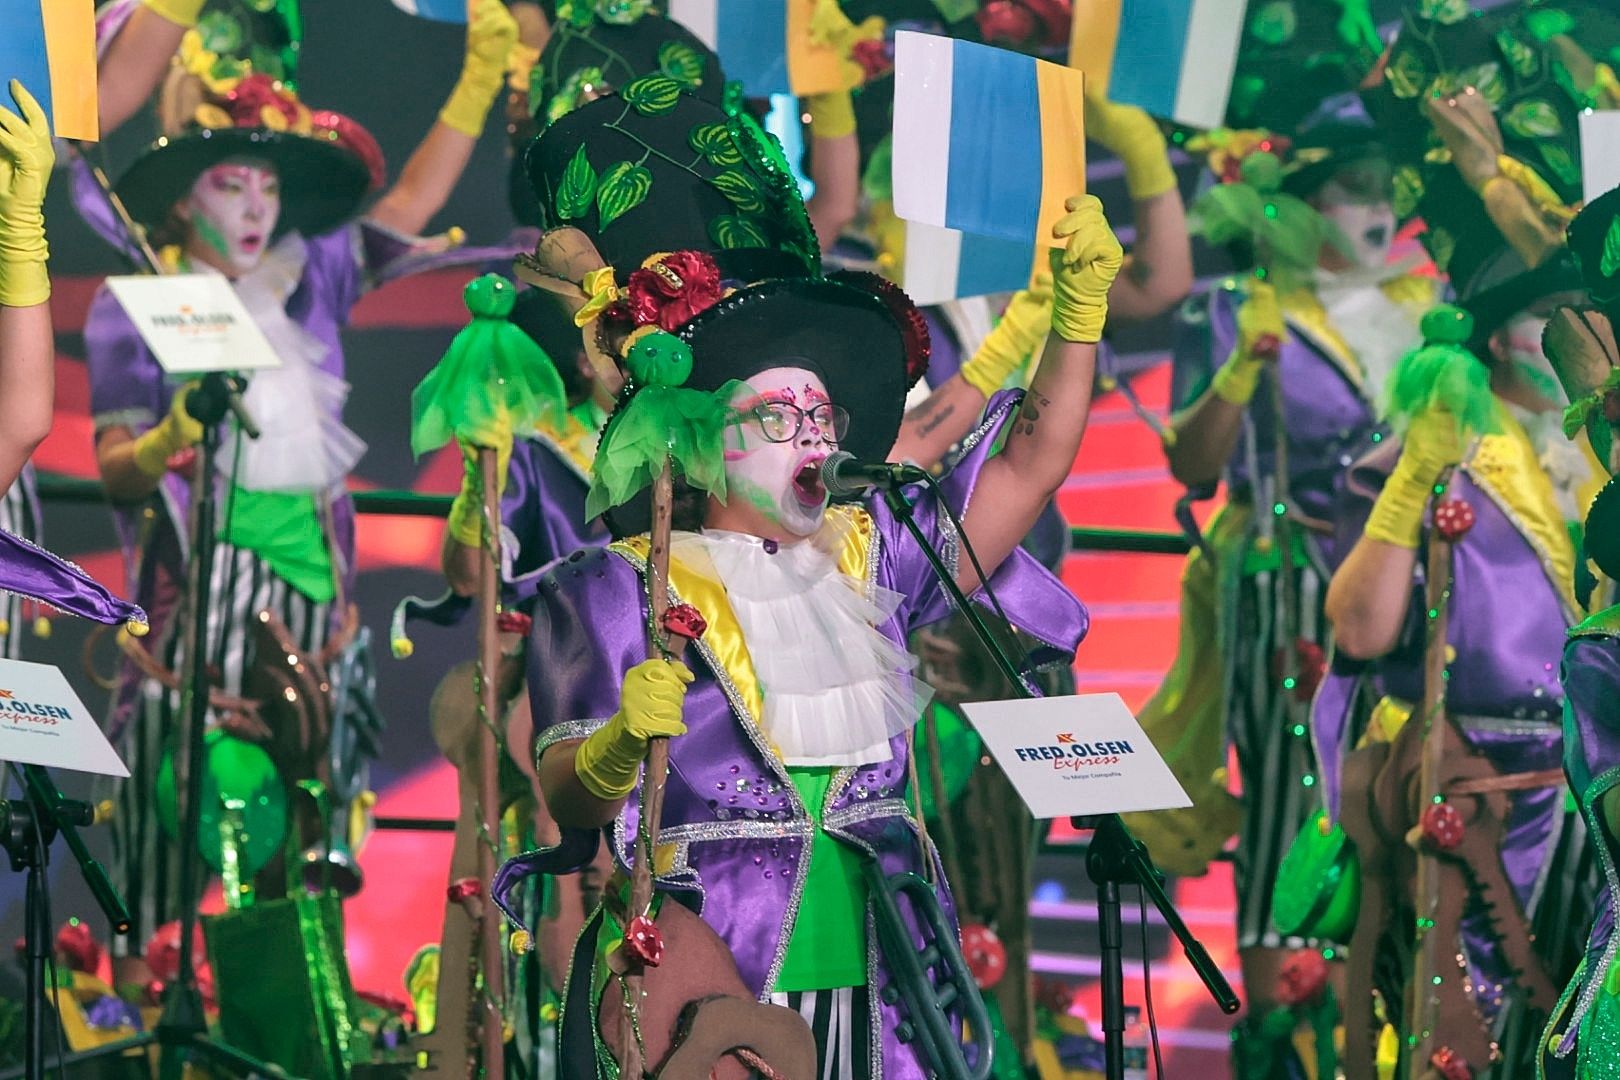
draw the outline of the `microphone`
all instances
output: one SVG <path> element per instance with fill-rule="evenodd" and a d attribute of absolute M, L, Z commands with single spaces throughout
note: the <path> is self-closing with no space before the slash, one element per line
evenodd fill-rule
<path fill-rule="evenodd" d="M 832 497 L 844 497 L 857 495 L 869 489 L 890 490 L 903 485 L 924 482 L 928 475 L 925 470 L 913 465 L 898 463 L 876 463 L 862 462 L 846 451 L 835 451 L 822 461 L 820 472 L 821 483 Z"/>
<path fill-rule="evenodd" d="M 242 395 L 245 384 L 239 376 L 220 372 L 213 372 L 207 374 L 188 394 L 184 408 L 193 418 L 206 427 L 219 423 L 228 412 L 235 416 L 242 431 L 250 439 L 259 439 L 261 432 L 245 405 Z"/>

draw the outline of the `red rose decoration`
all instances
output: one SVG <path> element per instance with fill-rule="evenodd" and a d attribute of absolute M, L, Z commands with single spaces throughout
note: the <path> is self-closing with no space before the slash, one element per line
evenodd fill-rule
<path fill-rule="evenodd" d="M 692 605 L 683 603 L 669 607 L 664 613 L 661 626 L 670 634 L 689 640 L 697 640 L 707 631 L 706 621 L 698 610 Z"/>
<path fill-rule="evenodd" d="M 986 43 L 999 46 L 1019 46 L 1028 42 L 1037 33 L 1037 21 L 1033 12 L 1013 0 L 993 0 L 981 8 L 976 18 L 982 36 Z"/>
<path fill-rule="evenodd" d="M 1070 40 L 1072 17 L 1071 0 L 1022 0 L 1023 5 L 1032 11 L 1039 21 L 1041 36 L 1040 44 L 1049 48 L 1067 46 Z"/>
<path fill-rule="evenodd" d="M 988 990 L 997 984 L 1006 973 L 1007 965 L 1006 949 L 994 932 L 984 924 L 965 924 L 961 930 L 963 955 L 972 976 L 980 989 Z"/>
<path fill-rule="evenodd" d="M 105 951 L 92 935 L 88 926 L 84 923 L 75 921 L 65 924 L 58 932 L 55 942 L 55 953 L 65 959 L 68 967 L 75 971 L 92 974 L 98 970 Z"/>
<path fill-rule="evenodd" d="M 1456 849 L 1463 840 L 1465 824 L 1462 814 L 1453 804 L 1443 802 L 1430 804 L 1424 811 L 1421 818 L 1421 828 L 1424 841 L 1435 850 L 1448 851 Z"/>
<path fill-rule="evenodd" d="M 291 128 L 299 118 L 299 107 L 296 99 L 266 74 L 259 73 L 247 76 L 225 95 L 225 101 L 235 123 L 242 127 L 257 127 L 262 125 L 262 109 L 267 106 L 280 114 Z"/>
<path fill-rule="evenodd" d="M 866 81 L 872 81 L 888 73 L 892 68 L 893 60 L 886 43 L 881 40 L 865 40 L 856 43 L 851 50 L 851 57 L 861 67 Z"/>
<path fill-rule="evenodd" d="M 449 902 L 460 903 L 479 895 L 481 891 L 481 887 L 479 879 L 475 877 L 465 877 L 452 882 L 446 889 L 446 895 Z"/>
<path fill-rule="evenodd" d="M 624 939 L 624 946 L 628 953 L 646 967 L 657 967 L 661 963 L 664 947 L 661 932 L 652 920 L 645 916 L 637 916 L 629 922 Z"/>
<path fill-rule="evenodd" d="M 1285 959 L 1279 972 L 1274 990 L 1275 997 L 1280 1003 L 1292 1007 L 1312 1003 L 1319 1000 L 1328 982 L 1329 972 L 1328 964 L 1319 951 L 1312 949 L 1301 949 L 1293 952 Z"/>
<path fill-rule="evenodd" d="M 312 113 L 311 120 L 313 131 L 317 137 L 325 135 L 336 140 L 342 147 L 358 157 L 368 170 L 371 191 L 381 190 L 386 181 L 386 162 L 382 149 L 367 129 L 347 116 L 328 110 L 320 110 Z"/>
<path fill-rule="evenodd" d="M 680 251 L 661 256 L 652 264 L 631 272 L 626 288 L 629 310 L 638 326 L 653 325 L 672 333 L 697 314 L 714 305 L 722 296 L 720 272 L 712 257 L 703 252 Z"/>
<path fill-rule="evenodd" d="M 1326 654 L 1322 647 L 1315 642 L 1300 638 L 1295 644 L 1296 668 L 1296 684 L 1293 692 L 1296 700 L 1300 702 L 1307 702 L 1311 701 L 1325 676 L 1327 668 Z"/>
<path fill-rule="evenodd" d="M 1454 543 L 1462 538 L 1475 524 L 1475 515 L 1470 505 L 1460 498 L 1451 497 L 1443 500 L 1436 505 L 1433 516 L 1435 528 L 1446 541 Z"/>
<path fill-rule="evenodd" d="M 532 628 L 533 619 L 522 612 L 504 611 L 497 614 L 497 628 L 504 633 L 512 633 L 527 636 Z"/>
<path fill-rule="evenodd" d="M 1431 1054 L 1430 1063 L 1438 1074 L 1446 1080 L 1472 1080 L 1475 1072 L 1465 1059 L 1448 1045 Z"/>

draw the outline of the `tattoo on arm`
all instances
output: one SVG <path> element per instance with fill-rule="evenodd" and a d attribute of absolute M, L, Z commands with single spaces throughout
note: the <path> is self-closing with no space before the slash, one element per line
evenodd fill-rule
<path fill-rule="evenodd" d="M 1037 424 L 1051 403 L 1049 399 L 1032 391 L 1027 393 L 1013 428 L 1013 434 L 1033 435 Z"/>
<path fill-rule="evenodd" d="M 1126 269 L 1129 277 L 1136 284 L 1144 287 L 1153 276 L 1153 268 L 1147 260 L 1133 254 L 1127 261 Z"/>
<path fill-rule="evenodd" d="M 917 434 L 922 437 L 929 436 L 954 414 L 955 406 L 947 403 L 931 416 L 924 417 L 919 416 L 920 424 Z"/>

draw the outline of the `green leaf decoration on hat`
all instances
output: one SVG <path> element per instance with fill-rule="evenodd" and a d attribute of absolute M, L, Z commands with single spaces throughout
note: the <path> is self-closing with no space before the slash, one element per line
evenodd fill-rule
<path fill-rule="evenodd" d="M 664 114 L 675 108 L 682 92 L 682 83 L 664 74 L 648 74 L 634 79 L 622 89 L 621 96 L 639 113 L 645 116 L 655 116 Z"/>
<path fill-rule="evenodd" d="M 1518 102 L 1502 118 L 1502 126 L 1511 133 L 1527 139 L 1544 138 L 1554 138 L 1564 133 L 1564 125 L 1555 108 L 1548 102 L 1537 99 Z"/>
<path fill-rule="evenodd" d="M 577 220 L 586 216 L 592 207 L 598 189 L 598 178 L 587 157 L 586 148 L 581 145 L 566 168 L 556 198 L 556 206 L 559 216 L 565 220 Z"/>
<path fill-rule="evenodd" d="M 1420 0 L 1418 7 L 1418 14 L 1422 18 L 1449 25 L 1463 21 L 1470 13 L 1469 0 Z"/>
<path fill-rule="evenodd" d="M 765 234 L 756 224 L 739 215 L 721 215 L 710 221 L 708 228 L 709 236 L 713 242 L 723 249 L 735 249 L 765 247 L 767 242 Z"/>
<path fill-rule="evenodd" d="M 1247 29 L 1248 36 L 1261 43 L 1274 47 L 1283 45 L 1292 40 L 1297 31 L 1298 17 L 1291 0 L 1269 0 L 1261 6 L 1250 20 Z"/>
<path fill-rule="evenodd" d="M 627 162 L 619 162 L 608 169 L 602 176 L 597 187 L 596 198 L 600 229 L 605 229 L 620 217 L 642 203 L 650 195 L 653 179 L 652 173 L 644 166 Z"/>
<path fill-rule="evenodd" d="M 1543 142 L 1537 145 L 1543 159 L 1556 175 L 1562 185 L 1571 186 L 1578 184 L 1581 178 L 1581 169 L 1567 149 L 1563 146 L 1553 142 Z"/>
<path fill-rule="evenodd" d="M 1457 419 L 1459 430 L 1465 435 L 1490 433 L 1497 430 L 1496 405 L 1490 388 L 1488 368 L 1465 345 L 1474 332 L 1474 320 L 1466 311 L 1451 305 L 1439 305 L 1424 316 L 1421 326 L 1425 344 L 1405 355 L 1398 363 L 1390 379 L 1384 416 L 1400 431 L 1418 416 L 1436 408 L 1444 410 Z"/>
<path fill-rule="evenodd" d="M 728 402 L 735 383 L 729 383 L 712 393 L 682 387 L 692 368 L 691 348 L 677 336 L 658 330 L 639 334 L 625 358 L 634 389 L 609 419 L 598 445 L 586 507 L 588 519 L 625 503 L 649 486 L 667 464 L 693 487 L 725 500 L 724 431 L 731 414 Z"/>
<path fill-rule="evenodd" d="M 1610 277 L 1620 271 L 1620 217 L 1617 217 L 1611 224 L 1605 238 L 1604 246 L 1599 265 L 1599 271 L 1605 277 Z"/>
<path fill-rule="evenodd" d="M 1510 31 L 1505 29 L 1495 34 L 1495 40 L 1504 57 L 1514 72 L 1521 77 L 1527 78 L 1534 75 L 1538 62 L 1536 52 Z"/>
<path fill-rule="evenodd" d="M 1385 71 L 1385 77 L 1396 97 L 1402 99 L 1411 99 L 1420 95 L 1428 80 L 1428 71 L 1414 49 L 1407 48 L 1397 52 Z"/>
<path fill-rule="evenodd" d="M 748 174 L 735 170 L 728 170 L 715 176 L 712 182 L 740 212 L 750 214 L 762 212 L 765 207 L 763 194 L 757 182 Z"/>
<path fill-rule="evenodd" d="M 718 123 L 705 123 L 694 126 L 688 137 L 688 143 L 694 151 L 711 164 L 722 167 L 742 164 L 743 156 L 726 125 Z"/>
<path fill-rule="evenodd" d="M 1324 244 L 1348 250 L 1349 245 L 1336 226 L 1302 200 L 1278 190 L 1281 179 L 1281 164 L 1275 155 L 1265 151 L 1248 154 L 1241 163 L 1241 182 L 1217 185 L 1199 197 L 1191 209 L 1191 229 L 1212 244 L 1223 245 L 1241 241 L 1251 246 L 1257 265 L 1274 286 L 1285 292 L 1311 281 Z"/>
<path fill-rule="evenodd" d="M 459 438 L 476 443 L 496 430 L 522 436 L 533 435 L 542 423 L 563 424 L 568 404 L 563 383 L 551 359 L 526 333 L 508 320 L 517 293 L 514 284 L 496 274 L 485 275 L 468 284 L 463 299 L 473 319 L 458 333 L 439 362 L 412 392 L 411 450 L 417 457 Z"/>
<path fill-rule="evenodd" d="M 1575 29 L 1574 19 L 1564 11 L 1553 8 L 1539 8 L 1525 12 L 1524 20 L 1527 27 L 1533 35 L 1543 42 L 1548 42 L 1553 36 L 1564 35 Z"/>
<path fill-rule="evenodd" d="M 658 51 L 658 61 L 661 72 L 688 88 L 693 89 L 701 86 L 704 67 L 702 58 L 689 46 L 683 42 L 671 40 L 662 44 Z"/>

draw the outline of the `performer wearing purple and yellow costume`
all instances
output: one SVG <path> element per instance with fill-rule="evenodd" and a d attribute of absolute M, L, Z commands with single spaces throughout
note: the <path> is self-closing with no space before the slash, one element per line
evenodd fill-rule
<path fill-rule="evenodd" d="M 422 147 L 358 228 L 347 224 L 383 180 L 382 156 L 369 134 L 348 118 L 307 109 L 288 88 L 237 63 L 239 75 L 220 81 L 216 58 L 189 37 L 158 109 L 170 135 L 126 171 L 117 190 L 135 221 L 148 231 L 171 267 L 226 275 L 284 364 L 253 379 L 245 399 L 265 433 L 259 441 L 224 439 L 220 477 L 236 480 L 223 495 L 208 648 L 225 696 L 239 697 L 256 658 L 250 632 L 257 612 L 268 610 L 284 624 L 299 648 L 315 656 L 340 650 L 353 630 L 354 516 L 343 482 L 365 448 L 340 419 L 347 392 L 339 330 L 369 282 L 390 271 L 367 257 L 377 251 L 396 258 L 413 253 L 400 239 L 420 230 L 447 197 L 497 91 L 514 30 L 498 0 L 481 0 L 469 30 L 464 76 Z M 154 644 L 122 673 L 110 727 L 127 749 L 134 779 L 121 790 L 119 865 L 137 928 L 126 941 L 140 942 L 181 903 L 152 811 L 151 788 L 166 741 L 175 731 L 178 701 L 153 670 L 179 671 L 190 452 L 202 431 L 109 291 L 93 301 L 85 331 L 100 472 L 116 504 L 130 581 L 157 613 Z M 102 30 L 116 35 L 133 24 L 108 21 Z"/>
<path fill-rule="evenodd" d="M 762 1000 L 777 995 L 815 1016 L 833 1075 L 921 1076 L 913 1054 L 894 1039 L 890 1011 L 866 990 L 874 971 L 865 938 L 859 852 L 875 855 L 887 871 L 925 867 L 904 800 L 905 730 L 915 718 L 902 642 L 906 628 L 944 616 L 947 610 L 919 555 L 886 511 L 870 503 L 828 512 L 813 466 L 836 445 L 877 458 L 893 443 L 908 375 L 907 342 L 916 330 L 858 279 L 789 278 L 763 282 L 721 299 L 718 282 L 679 252 L 686 288 L 669 300 L 673 332 L 689 343 L 696 365 L 688 386 L 710 391 L 741 375 L 749 384 L 730 393 L 726 503 L 710 502 L 682 525 L 706 530 L 678 535 L 671 584 L 710 623 L 692 668 L 646 660 L 643 620 L 624 620 L 624 610 L 642 610 L 644 542 L 634 538 L 553 569 L 538 593 L 528 670 L 544 780 L 553 812 L 568 825 L 592 829 L 614 823 L 615 856 L 622 865 L 645 738 L 670 733 L 674 773 L 663 813 L 675 860 L 661 882 L 672 895 L 690 899 L 732 948 L 746 983 Z M 1050 349 L 1034 387 L 1040 418 L 999 397 L 970 458 L 946 481 L 948 498 L 965 505 L 965 526 L 1011 614 L 1058 653 L 1072 647 L 1084 625 L 1079 607 L 1014 547 L 1072 457 L 1089 390 L 1091 349 L 1118 251 L 1093 203 L 1079 204 L 1062 229 L 1071 246 L 1055 282 L 1059 343 Z M 584 974 L 605 932 L 585 935 L 565 1014 L 563 1059 L 582 1076 L 595 1071 L 593 980 Z M 941 542 L 949 531 L 933 498 L 924 495 L 919 520 Z M 613 236 L 588 209 L 577 224 L 603 244 Z M 842 722 L 798 727 L 797 705 Z M 1004 448 L 992 456 L 995 435 L 1011 426 Z M 807 234 L 796 250 L 814 250 Z"/>
<path fill-rule="evenodd" d="M 1614 583 L 1620 580 L 1620 481 L 1611 479 L 1594 503 L 1585 523 L 1583 553 L 1606 579 L 1593 583 L 1595 613 L 1569 631 L 1560 674 L 1564 692 L 1564 767 L 1603 875 L 1603 890 L 1582 962 L 1550 1020 L 1539 1065 L 1547 1076 L 1592 1080 L 1608 1075 L 1620 1050 L 1620 938 L 1615 935 L 1616 905 L 1620 890 L 1620 797 L 1615 794 L 1620 775 L 1620 606 L 1601 607 L 1602 601 L 1615 601 Z M 1615 337 L 1615 318 L 1620 316 L 1620 264 L 1609 254 L 1620 240 L 1620 193 L 1619 189 L 1591 202 L 1569 227 L 1569 240 L 1595 307 L 1556 311 L 1547 332 L 1547 353 L 1573 405 L 1566 413 L 1565 432 L 1585 432 L 1598 456 L 1614 473 L 1620 440 L 1620 356 Z"/>
<path fill-rule="evenodd" d="M 1535 163 L 1579 158 L 1572 101 L 1535 98 L 1558 112 L 1560 123 L 1529 129 L 1512 121 L 1514 105 L 1537 94 L 1536 66 L 1547 61 L 1509 15 L 1457 22 L 1409 19 L 1390 61 L 1392 74 L 1441 61 L 1441 77 L 1513 43 L 1527 50 L 1503 83 L 1485 94 L 1460 79 L 1451 93 L 1419 97 L 1401 75 L 1374 104 L 1393 137 L 1405 139 L 1422 165 L 1402 163 L 1398 175 L 1428 226 L 1423 239 L 1472 318 L 1466 345 L 1489 369 L 1490 399 L 1464 394 L 1465 405 L 1421 406 L 1429 387 L 1408 387 L 1393 400 L 1409 417 L 1402 440 L 1389 440 L 1352 471 L 1339 524 L 1347 553 L 1331 584 L 1326 606 L 1340 657 L 1365 662 L 1380 700 L 1367 720 L 1365 742 L 1394 740 L 1409 722 L 1413 702 L 1424 700 L 1422 645 L 1425 619 L 1420 553 L 1433 535 L 1430 507 L 1437 478 L 1454 465 L 1446 497 L 1468 504 L 1474 524 L 1453 540 L 1445 710 L 1463 737 L 1510 784 L 1556 769 L 1562 756 L 1557 665 L 1566 629 L 1579 618 L 1569 523 L 1590 500 L 1602 472 L 1585 446 L 1572 457 L 1552 427 L 1565 401 L 1539 344 L 1551 308 L 1581 286 L 1560 242 L 1572 183 Z M 1488 1028 L 1503 1076 L 1527 1074 L 1548 1002 L 1526 1002 L 1523 979 L 1506 969 L 1503 940 L 1528 932 L 1549 979 L 1566 976 L 1591 892 L 1582 866 L 1579 821 L 1565 812 L 1565 794 L 1557 783 L 1508 789 L 1499 869 L 1511 894 L 1483 897 L 1495 910 L 1464 917 L 1459 945 L 1467 967 L 1439 977 L 1464 979 L 1479 1022 Z M 1337 813 L 1345 797 L 1340 765 L 1355 736 L 1357 678 L 1337 666 L 1315 702 L 1313 723 L 1328 811 Z M 1392 966 L 1378 980 L 1388 1022 L 1401 1027 L 1406 973 Z M 1451 153 L 1448 160 L 1423 157 L 1430 124 Z M 1404 955 L 1409 927 L 1403 920 L 1390 929 L 1396 956 Z M 1476 1075 L 1485 1075 L 1498 1061 L 1469 1061 Z M 1348 1031 L 1348 1040 L 1371 1039 L 1372 1032 Z M 1372 993 L 1373 987 L 1350 986 L 1351 995 Z M 1475 415 L 1463 432 L 1464 408 Z"/>

